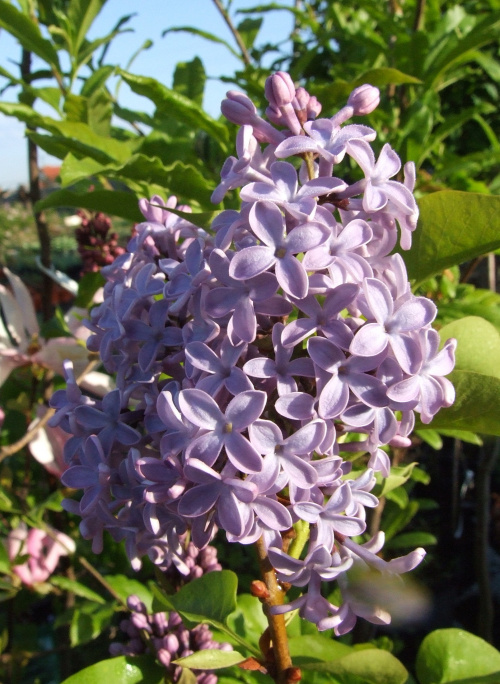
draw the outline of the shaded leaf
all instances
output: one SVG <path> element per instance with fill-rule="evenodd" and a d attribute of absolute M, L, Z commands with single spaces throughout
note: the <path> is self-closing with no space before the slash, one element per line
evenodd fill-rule
<path fill-rule="evenodd" d="M 81 583 L 63 576 L 53 576 L 49 579 L 51 584 L 65 591 L 71 592 L 76 595 L 99 604 L 105 604 L 106 602 L 103 597 Z"/>
<path fill-rule="evenodd" d="M 112 216 L 118 216 L 136 222 L 141 222 L 144 218 L 138 209 L 137 198 L 133 193 L 122 191 L 98 190 L 87 193 L 80 193 L 68 190 L 59 190 L 52 193 L 35 205 L 37 211 L 54 207 L 71 207 L 88 209 L 94 211 L 101 211 Z"/>
<path fill-rule="evenodd" d="M 129 595 L 137 595 L 139 598 L 146 606 L 148 613 L 152 612 L 153 597 L 150 589 L 137 580 L 129 578 L 122 574 L 118 575 L 106 575 L 106 580 L 109 584 L 120 597 L 125 604 Z"/>

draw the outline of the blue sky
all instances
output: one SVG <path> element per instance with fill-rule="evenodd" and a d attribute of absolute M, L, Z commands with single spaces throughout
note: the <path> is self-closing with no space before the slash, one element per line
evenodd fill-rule
<path fill-rule="evenodd" d="M 120 16 L 137 13 L 127 25 L 134 29 L 134 33 L 126 33 L 116 38 L 108 53 L 107 62 L 124 67 L 130 57 L 148 38 L 154 42 L 153 47 L 139 55 L 131 68 L 132 72 L 142 75 L 152 76 L 170 87 L 176 62 L 192 60 L 196 55 L 201 58 L 210 79 L 207 83 L 204 106 L 211 115 L 218 116 L 220 102 L 228 88 L 227 84 L 221 83 L 216 77 L 222 75 L 231 75 L 239 63 L 225 47 L 186 33 L 171 33 L 162 39 L 161 34 L 166 28 L 191 25 L 217 35 L 234 45 L 232 36 L 212 0 L 141 0 L 109 0 L 92 27 L 90 37 L 103 36 L 112 29 Z M 14 119 L 0 115 L 0 188 L 15 188 L 21 183 L 27 183 L 26 142 L 24 136 L 24 126 Z M 292 14 L 284 11 L 266 13 L 257 43 L 282 41 L 288 36 L 292 27 Z M 14 74 L 18 74 L 18 67 L 12 63 L 20 60 L 20 46 L 3 29 L 0 33 L 0 65 Z M 131 93 L 125 84 L 120 89 L 120 102 L 125 106 L 147 109 L 149 102 Z M 257 5 L 257 0 L 233 0 L 231 11 L 233 17 L 236 10 Z M 15 101 L 17 93 L 14 89 L 10 89 L 0 97 L 4 101 Z M 59 163 L 41 151 L 40 165 Z M 43 112 L 53 117 L 53 110 L 39 108 Z M 281 4 L 293 4 L 291 0 L 284 0 Z M 237 15 L 237 21 L 243 19 L 244 15 Z M 4 79 L 0 77 L 0 85 L 4 84 Z"/>

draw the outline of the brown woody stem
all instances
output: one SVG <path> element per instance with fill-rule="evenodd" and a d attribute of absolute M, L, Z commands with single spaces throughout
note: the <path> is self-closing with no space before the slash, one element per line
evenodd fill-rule
<path fill-rule="evenodd" d="M 255 544 L 262 577 L 262 578 L 270 595 L 263 600 L 264 609 L 268 622 L 271 639 L 275 670 L 272 674 L 277 684 L 286 684 L 288 680 L 288 671 L 292 666 L 292 661 L 290 655 L 284 615 L 273 615 L 270 610 L 271 607 L 284 604 L 285 593 L 280 586 L 277 580 L 275 572 L 269 560 L 262 536 Z"/>

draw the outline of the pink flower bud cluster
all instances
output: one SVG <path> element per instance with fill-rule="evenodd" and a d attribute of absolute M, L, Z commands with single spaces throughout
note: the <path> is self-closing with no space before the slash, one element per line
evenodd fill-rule
<path fill-rule="evenodd" d="M 114 232 L 109 233 L 111 226 L 111 219 L 101 212 L 97 212 L 89 216 L 88 212 L 80 210 L 76 214 L 82 219 L 79 227 L 75 229 L 75 235 L 78 247 L 77 248 L 83 262 L 82 274 L 99 271 L 101 267 L 111 264 L 116 257 L 124 253 L 126 250 L 118 245 L 118 234 Z"/>
<path fill-rule="evenodd" d="M 190 630 L 185 627 L 179 614 L 175 612 L 167 614 L 163 612 L 148 614 L 146 607 L 139 597 L 132 595 L 127 600 L 128 607 L 131 612 L 130 617 L 121 621 L 120 630 L 129 638 L 126 643 L 113 642 L 110 646 L 110 655 L 121 655 L 136 656 L 153 650 L 158 661 L 167 669 L 169 680 L 175 683 L 180 679 L 183 670 L 181 666 L 173 664 L 175 660 L 188 656 L 198 651 L 215 649 L 228 651 L 233 649 L 229 643 L 220 643 L 213 640 L 212 634 L 207 625 L 201 624 Z M 199 684 L 217 684 L 218 678 L 213 672 L 196 670 L 196 679 Z"/>
<path fill-rule="evenodd" d="M 412 294 L 403 259 L 394 251 L 400 234 L 402 248 L 409 248 L 419 212 L 413 193 L 416 172 L 412 163 L 405 164 L 403 182 L 394 179 L 402 165 L 392 147 L 384 145 L 377 160 L 370 144 L 377 135 L 368 125 L 346 124 L 350 117 L 371 112 L 378 105 L 379 91 L 368 84 L 354 90 L 344 107 L 330 118 L 319 118 L 320 104 L 281 71 L 267 79 L 268 120 L 262 118 L 248 96 L 230 90 L 221 111 L 239 126 L 235 156 L 226 160 L 212 200 L 219 203 L 229 190 L 240 188 L 241 210 L 222 210 L 207 231 L 169 212 L 177 199 L 140 200 L 145 222 L 138 225 L 125 253 L 102 271 L 106 278 L 103 303 L 91 309 L 89 349 L 99 354 L 108 372 L 116 374 L 116 388 L 101 401 L 82 394 L 67 366 L 68 386 L 53 397 L 54 421 L 72 435 L 64 450 L 70 467 L 61 478 L 66 486 L 83 489 L 81 501 L 67 500 L 66 509 L 81 516 L 80 530 L 99 553 L 104 531 L 124 542 L 133 567 L 139 567 L 145 553 L 163 569 L 173 565 L 186 577 L 191 571 L 183 540 L 188 530 L 195 549 L 204 549 L 220 528 L 230 542 L 250 544 L 262 538 L 279 579 L 304 589 L 302 596 L 278 610 L 299 609 L 301 616 L 340 634 L 352 629 L 357 617 L 385 624 L 391 618 L 381 606 L 366 605 L 352 592 L 347 571 L 354 565 L 390 574 L 402 574 L 417 566 L 426 553 L 421 549 L 387 562 L 379 558 L 384 535 L 357 541 L 366 531 L 366 509 L 377 506 L 376 478 L 390 475 L 389 446 L 409 447 L 416 411 L 427 424 L 439 409 L 454 402 L 454 388 L 445 377 L 454 367 L 455 340 L 448 340 L 441 350 L 438 334 L 431 326 L 437 311 L 432 301 Z M 309 526 L 310 532 L 304 559 L 296 559 L 283 550 L 282 535 L 294 525 Z M 337 581 L 342 596 L 337 606 L 321 594 L 324 581 Z M 349 184 L 342 176 L 344 158 L 358 165 L 360 179 Z"/>
<path fill-rule="evenodd" d="M 7 550 L 10 562 L 19 557 L 28 556 L 24 562 L 13 566 L 12 571 L 29 587 L 46 581 L 54 572 L 61 558 L 75 551 L 75 542 L 64 533 L 54 530 L 50 534 L 45 530 L 34 528 L 29 528 L 22 522 L 18 527 L 10 532 L 6 541 Z"/>

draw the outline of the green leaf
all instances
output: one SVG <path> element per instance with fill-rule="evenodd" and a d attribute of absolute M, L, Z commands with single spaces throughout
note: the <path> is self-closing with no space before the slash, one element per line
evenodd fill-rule
<path fill-rule="evenodd" d="M 437 630 L 428 635 L 421 644 L 416 660 L 416 671 L 420 684 L 443 684 L 457 680 L 461 681 L 480 676 L 496 674 L 498 682 L 500 679 L 500 652 L 482 639 L 464 630 L 455 628 Z"/>
<path fill-rule="evenodd" d="M 43 37 L 37 23 L 28 16 L 19 10 L 11 3 L 4 0 L 0 0 L 0 27 L 2 27 L 15 38 L 27 50 L 34 53 L 57 70 L 60 71 L 60 67 L 57 53 L 52 43 Z"/>
<path fill-rule="evenodd" d="M 71 207 L 88 209 L 94 211 L 100 211 L 113 216 L 118 216 L 138 223 L 144 219 L 138 208 L 137 197 L 132 193 L 121 191 L 97 190 L 83 194 L 68 190 L 59 190 L 52 193 L 35 205 L 37 211 L 54 207 Z"/>
<path fill-rule="evenodd" d="M 80 180 L 88 179 L 94 176 L 98 176 L 102 172 L 105 167 L 103 164 L 89 157 L 85 157 L 81 159 L 68 152 L 61 167 L 60 174 L 61 183 L 63 187 L 71 186 Z"/>
<path fill-rule="evenodd" d="M 87 98 L 80 95 L 70 93 L 66 96 L 63 109 L 68 121 L 87 123 L 88 117 L 88 112 L 87 108 L 88 102 Z"/>
<path fill-rule="evenodd" d="M 440 450 L 443 446 L 443 442 L 440 433 L 435 430 L 430 429 L 426 430 L 416 430 L 415 433 L 416 435 L 435 450 Z"/>
<path fill-rule="evenodd" d="M 189 620 L 197 623 L 208 622 L 217 626 L 225 624 L 228 617 L 236 608 L 237 575 L 228 570 L 209 573 L 188 583 L 173 595 L 168 595 L 155 593 L 155 598 L 159 599 L 162 604 L 161 609 L 174 610 L 178 612 Z"/>
<path fill-rule="evenodd" d="M 421 80 L 413 76 L 404 73 L 397 69 L 385 67 L 383 68 L 374 68 L 367 71 L 358 77 L 354 83 L 354 87 L 368 83 L 375 86 L 380 87 L 388 85 L 397 85 L 411 83 L 416 84 L 421 83 Z"/>
<path fill-rule="evenodd" d="M 205 131 L 219 142 L 224 151 L 226 151 L 229 135 L 227 127 L 211 117 L 193 101 L 168 88 L 153 78 L 137 76 L 120 70 L 119 73 L 132 90 L 136 93 L 144 96 L 153 101 L 157 108 L 157 113 L 164 113 L 191 127 L 196 130 L 201 129 Z"/>
<path fill-rule="evenodd" d="M 196 652 L 188 656 L 172 661 L 177 665 L 193 669 L 210 670 L 214 670 L 232 666 L 244 661 L 246 657 L 236 651 L 222 651 L 218 649 L 208 649 Z"/>
<path fill-rule="evenodd" d="M 11 565 L 7 551 L 6 547 L 2 544 L 0 544 L 0 573 L 6 574 L 10 574 Z"/>
<path fill-rule="evenodd" d="M 104 604 L 107 602 L 101 596 L 91 589 L 82 584 L 81 583 L 62 576 L 51 576 L 49 583 L 65 591 L 71 592 L 78 596 L 100 604 Z"/>
<path fill-rule="evenodd" d="M 128 656 L 120 656 L 101 661 L 69 677 L 61 684 L 95 684 L 99 682 L 109 682 L 115 684 L 138 684 L 146 682 L 150 684 L 164 684 L 165 669 L 159 665 L 149 656 L 132 657 Z"/>
<path fill-rule="evenodd" d="M 450 338 L 457 338 L 457 343 L 455 369 L 471 371 L 489 376 L 493 376 L 500 379 L 500 334 L 496 327 L 483 318 L 476 316 L 469 316 L 443 326 L 439 332 L 442 342 Z"/>
<path fill-rule="evenodd" d="M 399 534 L 387 542 L 383 548 L 396 549 L 408 548 L 413 549 L 417 547 L 425 547 L 437 544 L 438 540 L 436 536 L 427 532 L 407 532 L 409 533 Z"/>
<path fill-rule="evenodd" d="M 461 370 L 455 370 L 447 377 L 455 387 L 456 395 L 454 404 L 448 408 L 441 409 L 428 426 L 417 421 L 416 429 L 421 430 L 428 428 L 438 430 L 463 430 L 500 436 L 500 416 L 498 410 L 500 403 L 500 379 L 474 372 Z"/>
<path fill-rule="evenodd" d="M 253 46 L 263 21 L 262 17 L 257 18 L 246 18 L 238 24 L 237 29 L 244 43 L 246 48 L 250 50 Z"/>
<path fill-rule="evenodd" d="M 114 73 L 115 67 L 110 65 L 106 65 L 96 70 L 84 81 L 80 94 L 85 97 L 90 97 L 95 92 L 104 86 L 109 77 Z"/>
<path fill-rule="evenodd" d="M 106 575 L 105 579 L 118 595 L 125 604 L 129 595 L 137 595 L 139 598 L 146 606 L 148 613 L 152 613 L 153 595 L 149 588 L 137 580 L 128 578 L 124 575 L 118 574 L 120 575 Z"/>
<path fill-rule="evenodd" d="M 67 9 L 68 22 L 74 33 L 74 37 L 72 43 L 72 55 L 76 56 L 85 40 L 88 32 L 93 22 L 106 2 L 106 0 L 71 0 Z"/>
<path fill-rule="evenodd" d="M 376 486 L 374 490 L 375 495 L 379 498 L 394 489 L 398 488 L 408 480 L 411 476 L 413 468 L 417 465 L 416 462 L 400 467 L 393 467 L 391 468 L 389 477 L 385 478 L 378 477 L 380 481 Z"/>
<path fill-rule="evenodd" d="M 331 662 L 343 657 L 353 651 L 352 647 L 337 641 L 322 636 L 310 635 L 302 635 L 297 637 L 293 637 L 289 639 L 290 652 L 294 665 L 301 666 L 307 663 L 312 664 L 313 661 L 326 662 Z"/>
<path fill-rule="evenodd" d="M 498 216 L 500 212 L 500 196 L 493 196 L 457 191 L 440 191 L 426 196 L 419 200 L 420 216 L 418 227 L 413 236 L 413 244 L 411 250 L 402 254 L 408 269 L 409 277 L 418 283 L 447 268 L 500 248 L 500 234 L 498 230 Z"/>
<path fill-rule="evenodd" d="M 206 79 L 206 75 L 205 70 L 201 61 L 197 56 L 191 61 L 178 63 L 176 66 L 173 79 L 173 89 L 185 97 L 190 99 L 201 107 L 203 99 L 204 90 Z"/>
<path fill-rule="evenodd" d="M 387 651 L 375 649 L 367 649 L 350 653 L 332 662 L 319 662 L 302 665 L 301 669 L 305 672 L 311 670 L 317 672 L 328 673 L 331 684 L 406 684 L 408 677 L 408 672 L 401 662 Z"/>
<path fill-rule="evenodd" d="M 115 604 L 106 604 L 102 605 L 93 603 L 85 603 L 81 607 L 74 610 L 71 620 L 70 627 L 70 642 L 72 647 L 87 643 L 96 638 L 110 625 L 115 609 Z"/>
<path fill-rule="evenodd" d="M 261 636 L 268 626 L 267 619 L 263 612 L 262 605 L 259 599 L 249 594 L 242 594 L 237 596 L 237 607 L 228 617 L 227 624 L 233 631 L 245 639 L 256 645 L 258 645 Z"/>
<path fill-rule="evenodd" d="M 469 316 L 479 316 L 493 324 L 500 333 L 500 294 L 484 289 L 476 288 L 472 285 L 463 284 L 458 286 L 456 296 L 451 302 L 439 302 L 438 320 L 442 325 Z"/>
<path fill-rule="evenodd" d="M 479 446 L 482 446 L 484 442 L 483 441 L 480 436 L 475 433 L 469 431 L 459 430 L 449 430 L 441 429 L 440 434 L 446 437 L 448 437 Z M 425 430 L 424 432 L 429 432 Z"/>

